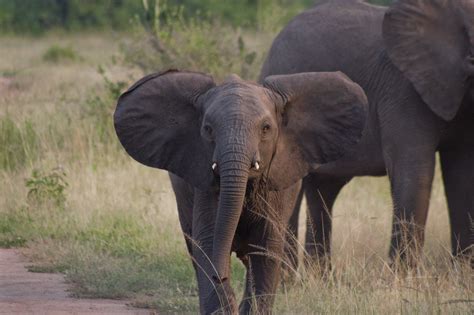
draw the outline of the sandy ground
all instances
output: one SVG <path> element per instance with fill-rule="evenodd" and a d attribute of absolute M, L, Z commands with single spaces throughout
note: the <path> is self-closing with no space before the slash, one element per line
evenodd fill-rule
<path fill-rule="evenodd" d="M 114 300 L 78 299 L 70 297 L 67 291 L 68 287 L 62 276 L 58 274 L 38 273 L 29 272 L 25 267 L 27 263 L 23 258 L 19 252 L 13 249 L 0 249 L 0 314 L 116 314 L 157 314 L 149 310 L 135 309 L 126 305 L 126 302 Z"/>

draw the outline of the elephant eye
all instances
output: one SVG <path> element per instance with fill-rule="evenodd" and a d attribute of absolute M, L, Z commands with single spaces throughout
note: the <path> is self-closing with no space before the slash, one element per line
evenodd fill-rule
<path fill-rule="evenodd" d="M 264 123 L 262 126 L 262 132 L 263 134 L 267 134 L 270 130 L 271 129 L 271 125 L 268 123 Z"/>
<path fill-rule="evenodd" d="M 213 130 L 211 126 L 207 125 L 204 126 L 204 131 L 205 131 L 207 135 L 212 136 L 213 132 Z"/>

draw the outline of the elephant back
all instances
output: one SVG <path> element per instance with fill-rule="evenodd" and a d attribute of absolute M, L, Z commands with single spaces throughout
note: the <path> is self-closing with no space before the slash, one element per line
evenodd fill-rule
<path fill-rule="evenodd" d="M 352 0 L 333 0 L 321 3 L 295 17 L 281 32 L 275 39 L 262 69 L 260 80 L 270 75 L 298 73 L 302 72 L 341 71 L 363 86 L 362 78 L 358 78 L 359 72 L 354 65 L 366 64 L 379 53 L 382 40 L 382 23 L 386 8 Z"/>

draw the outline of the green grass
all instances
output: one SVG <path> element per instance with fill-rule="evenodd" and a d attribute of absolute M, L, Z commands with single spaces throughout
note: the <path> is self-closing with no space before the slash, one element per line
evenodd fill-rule
<path fill-rule="evenodd" d="M 195 313 L 198 309 L 195 277 L 179 226 L 174 198 L 165 172 L 144 167 L 129 158 L 119 145 L 112 128 L 111 118 L 117 90 L 141 76 L 142 70 L 125 66 L 112 60 L 121 56 L 118 43 L 130 40 L 121 35 L 51 35 L 38 40 L 8 37 L 0 38 L 0 73 L 8 73 L 12 83 L 0 95 L 0 146 L 0 247 L 21 247 L 32 263 L 31 270 L 42 272 L 62 272 L 71 285 L 73 294 L 80 297 L 130 298 L 135 305 L 155 308 L 164 313 Z M 472 271 L 452 264 L 449 253 L 449 229 L 446 205 L 438 172 L 435 182 L 426 236 L 425 254 L 420 272 L 404 279 L 392 274 L 386 265 L 391 223 L 390 195 L 386 179 L 357 179 L 344 189 L 336 205 L 334 216 L 333 254 L 335 270 L 327 282 L 321 280 L 311 270 L 299 269 L 294 282 L 281 287 L 276 298 L 275 312 L 279 314 L 412 313 L 441 313 L 472 314 L 474 294 Z M 53 66 L 42 58 L 43 51 L 54 44 L 71 48 L 84 58 L 80 63 L 74 62 L 59 63 Z M 273 33 L 241 34 L 249 47 L 263 56 L 265 48 L 253 42 L 258 37 L 270 37 Z M 238 293 L 242 292 L 244 271 L 242 265 L 233 259 L 233 284 Z M 105 65 L 102 72 L 97 70 L 99 65 Z M 219 73 L 223 74 L 230 69 L 219 69 Z M 304 214 L 300 226 L 304 231 Z"/>

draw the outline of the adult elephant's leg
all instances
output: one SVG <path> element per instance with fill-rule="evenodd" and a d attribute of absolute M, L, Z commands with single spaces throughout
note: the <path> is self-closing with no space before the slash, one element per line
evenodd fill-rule
<path fill-rule="evenodd" d="M 194 262 L 197 270 L 197 275 L 200 305 L 200 310 L 201 314 L 209 314 L 221 309 L 225 313 L 233 313 L 236 308 L 236 303 L 234 294 L 229 286 L 224 288 L 219 287 L 212 278 L 214 272 L 214 268 L 211 262 L 212 255 L 215 220 L 215 215 L 217 207 L 217 194 L 213 192 L 205 192 L 195 189 L 192 228 L 192 249 Z"/>
<path fill-rule="evenodd" d="M 391 183 L 392 196 L 394 205 L 394 213 L 390 254 L 393 264 L 398 261 L 408 264 L 409 267 L 415 267 L 424 243 L 424 230 L 426 222 L 433 179 L 435 166 L 435 148 L 426 152 L 418 152 L 412 148 L 413 152 L 401 153 L 393 156 L 392 162 L 387 165 L 389 175 Z M 410 152 L 410 147 L 406 149 Z"/>
<path fill-rule="evenodd" d="M 448 203 L 451 228 L 451 239 L 453 256 L 462 258 L 466 258 L 470 260 L 471 267 L 474 267 L 474 143 L 456 148 L 450 148 L 440 152 L 442 169 L 446 195 Z"/>
<path fill-rule="evenodd" d="M 289 275 L 298 268 L 298 232 L 299 216 L 301 208 L 302 201 L 304 194 L 304 183 L 303 186 L 300 190 L 297 197 L 296 202 L 289 221 L 285 244 L 284 246 L 286 259 L 283 263 L 283 268 L 288 275 Z"/>
<path fill-rule="evenodd" d="M 394 267 L 415 267 L 419 257 L 424 241 L 424 232 L 427 216 L 435 167 L 435 155 L 440 143 L 441 133 L 446 123 L 432 111 L 410 84 L 402 78 L 397 78 L 396 83 L 384 95 L 377 108 L 384 162 L 390 180 L 394 211 L 390 252 L 389 253 Z"/>
<path fill-rule="evenodd" d="M 334 203 L 338 195 L 341 190 L 349 180 L 345 178 L 323 178 L 317 175 L 310 175 L 304 180 L 305 193 L 308 206 L 308 212 L 305 247 L 306 251 L 311 258 L 311 263 L 316 263 L 319 268 L 323 271 L 328 271 L 331 267 L 330 261 L 331 243 L 332 221 L 332 211 Z"/>

